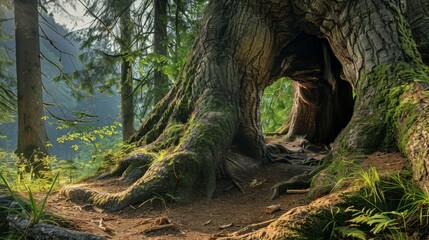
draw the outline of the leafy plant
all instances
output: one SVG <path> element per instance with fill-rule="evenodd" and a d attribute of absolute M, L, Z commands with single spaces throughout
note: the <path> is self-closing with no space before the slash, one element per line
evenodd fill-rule
<path fill-rule="evenodd" d="M 363 231 L 355 227 L 349 226 L 339 226 L 334 229 L 340 236 L 348 238 L 354 238 L 362 240 L 366 240 L 367 238 L 367 234 Z"/>
<path fill-rule="evenodd" d="M 399 207 L 399 211 L 407 211 L 407 217 L 406 224 L 410 226 L 416 225 L 419 226 L 429 226 L 429 192 L 427 188 L 422 189 L 411 183 L 407 180 L 398 176 L 394 178 L 395 183 L 401 188 L 403 192 L 403 196 L 400 201 Z"/>
<path fill-rule="evenodd" d="M 112 125 L 97 127 L 88 124 L 86 125 L 73 126 L 66 124 L 60 125 L 58 129 L 74 129 L 56 140 L 60 143 L 70 142 L 72 147 L 76 153 L 73 157 L 73 159 L 65 160 L 60 160 L 59 167 L 68 173 L 64 174 L 69 177 L 69 181 L 73 181 L 77 179 L 84 178 L 95 174 L 100 168 L 104 168 L 104 164 L 112 164 L 112 162 L 105 162 L 111 158 L 106 156 L 117 155 L 118 150 L 126 147 L 124 143 L 121 140 L 121 132 L 119 129 L 122 125 L 118 122 L 116 122 Z"/>
<path fill-rule="evenodd" d="M 330 211 L 331 217 L 331 221 L 329 221 L 327 225 L 324 227 L 323 232 L 325 232 L 329 233 L 329 239 L 334 239 L 335 231 L 337 228 L 337 224 L 336 216 L 340 213 L 341 209 L 337 207 L 338 208 L 331 208 Z"/>
<path fill-rule="evenodd" d="M 381 182 L 380 177 L 376 168 L 372 167 L 367 171 L 361 172 L 360 176 L 363 181 L 364 185 L 364 195 L 365 195 L 364 199 L 369 199 L 371 203 L 375 206 L 380 205 L 384 205 L 386 201 L 386 199 L 383 192 L 383 188 L 381 186 Z"/>
<path fill-rule="evenodd" d="M 427 233 L 429 229 L 429 194 L 427 189 L 416 186 L 411 179 L 412 175 L 408 172 L 402 172 L 394 175 L 386 176 L 381 176 L 376 169 L 372 167 L 368 170 L 355 173 L 355 183 L 363 187 L 358 194 L 353 197 L 353 201 L 357 206 L 342 207 L 331 209 L 331 219 L 325 227 L 324 232 L 328 235 L 330 239 L 399 239 L 397 240 L 407 239 L 407 234 L 414 233 Z"/>
<path fill-rule="evenodd" d="M 379 212 L 374 208 L 358 210 L 351 208 L 347 210 L 353 213 L 353 218 L 348 221 L 350 222 L 360 224 L 365 224 L 371 227 L 370 232 L 374 234 L 378 234 L 383 232 L 387 230 L 390 236 L 395 236 L 395 239 L 401 239 L 403 234 L 402 235 L 400 223 L 398 221 L 397 216 L 401 216 L 403 217 L 405 213 L 400 213 L 395 211 L 385 212 Z"/>
<path fill-rule="evenodd" d="M 0 172 L 0 177 L 4 184 L 7 189 L 15 201 L 20 206 L 20 210 L 14 210 L 23 217 L 31 219 L 29 223 L 34 224 L 42 222 L 46 222 L 55 223 L 55 222 L 51 220 L 54 215 L 49 214 L 45 212 L 45 208 L 48 198 L 52 192 L 59 175 L 58 172 L 56 175 L 52 182 L 52 183 L 41 202 L 38 202 L 34 197 L 33 191 L 27 185 L 26 187 L 28 195 L 28 200 L 25 200 L 18 196 L 14 190 L 13 191 L 11 187 L 8 182 Z M 12 208 L 8 210 L 13 210 Z"/>

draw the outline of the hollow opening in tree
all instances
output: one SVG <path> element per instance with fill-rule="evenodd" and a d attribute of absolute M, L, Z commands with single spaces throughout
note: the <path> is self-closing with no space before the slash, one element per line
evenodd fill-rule
<path fill-rule="evenodd" d="M 301 33 L 290 43 L 283 49 L 281 54 L 285 59 L 287 67 L 283 70 L 282 75 L 293 80 L 294 94 L 294 101 L 289 120 L 278 132 L 281 134 L 285 134 L 290 138 L 303 137 L 312 142 L 328 144 L 334 141 L 338 134 L 349 122 L 353 113 L 354 103 L 353 89 L 349 82 L 342 75 L 342 65 L 334 55 L 327 40 L 311 35 L 305 33 Z"/>

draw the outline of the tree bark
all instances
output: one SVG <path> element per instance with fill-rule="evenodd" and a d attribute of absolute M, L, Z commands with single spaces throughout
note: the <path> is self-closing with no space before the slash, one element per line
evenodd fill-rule
<path fill-rule="evenodd" d="M 424 147 L 412 150 L 419 153 L 419 156 L 410 154 L 405 145 L 411 144 L 410 139 L 404 140 L 404 131 L 409 135 L 409 129 L 425 129 L 425 125 L 414 120 L 407 120 L 408 125 L 400 125 L 404 110 L 408 113 L 414 113 L 414 109 L 420 109 L 424 104 L 411 103 L 404 107 L 405 102 L 409 102 L 408 92 L 416 88 L 414 82 L 419 81 L 428 82 L 428 71 L 416 47 L 415 40 L 412 35 L 411 28 L 399 6 L 389 1 L 380 1 L 365 0 L 356 2 L 333 2 L 327 5 L 310 6 L 312 1 L 295 2 L 296 12 L 304 25 L 308 24 L 309 33 L 322 34 L 329 42 L 333 52 L 342 65 L 342 76 L 350 82 L 356 92 L 356 103 L 351 121 L 335 140 L 330 158 L 335 161 L 335 153 L 340 151 L 347 155 L 366 154 L 377 150 L 386 151 L 393 151 L 399 148 L 413 163 L 414 169 L 427 165 L 427 150 L 424 150 L 426 139 L 420 137 L 419 145 Z M 422 170 L 419 175 L 423 185 L 427 184 L 427 177 L 421 177 L 427 174 L 427 170 Z M 419 112 L 416 116 L 425 116 L 424 112 Z M 421 101 L 426 102 L 421 95 Z M 320 181 L 317 177 L 314 182 Z"/>
<path fill-rule="evenodd" d="M 409 24 L 411 28 L 412 34 L 417 44 L 417 48 L 421 54 L 423 60 L 426 65 L 429 65 L 429 1 L 425 0 L 409 0 L 401 4 L 401 9 L 405 14 Z"/>
<path fill-rule="evenodd" d="M 134 106 L 133 89 L 132 66 L 132 61 L 129 54 L 132 50 L 131 47 L 132 43 L 131 34 L 132 29 L 131 22 L 131 9 L 130 11 L 131 3 L 127 3 L 124 5 L 128 7 L 123 11 L 123 14 L 120 19 L 121 41 L 121 51 L 124 56 L 121 61 L 121 104 L 122 126 L 122 135 L 123 141 L 128 141 L 135 131 L 134 126 Z"/>
<path fill-rule="evenodd" d="M 49 154 L 46 145 L 47 136 L 43 118 L 43 95 L 40 60 L 39 32 L 38 15 L 38 0 L 14 0 L 15 24 L 16 61 L 17 81 L 18 111 L 18 135 L 17 154 L 22 158 L 20 163 L 25 165 L 25 172 L 29 173 L 33 173 L 35 177 L 41 177 L 44 171 L 48 169 L 46 164 L 39 160 Z"/>
<path fill-rule="evenodd" d="M 392 150 L 399 149 L 410 158 L 414 168 L 422 171 L 415 174 L 421 186 L 427 186 L 427 126 L 427 95 L 423 94 L 425 86 L 414 81 L 429 82 L 428 71 L 417 50 L 411 30 L 404 15 L 394 2 L 374 0 L 344 1 L 327 0 L 285 1 L 263 0 L 242 1 L 221 0 L 212 1 L 202 22 L 199 35 L 182 73 L 172 89 L 155 107 L 131 139 L 138 147 L 109 176 L 130 176 L 136 182 L 124 192 L 113 194 L 103 193 L 77 186 L 65 188 L 62 192 L 73 199 L 81 199 L 110 210 L 116 210 L 149 198 L 154 194 L 170 194 L 184 198 L 195 192 L 204 192 L 210 198 L 216 185 L 216 177 L 235 177 L 234 171 L 254 170 L 272 159 L 277 146 L 266 144 L 260 127 L 259 106 L 264 88 L 281 77 L 287 76 L 296 82 L 294 116 L 289 131 L 291 135 L 303 134 L 315 141 L 328 142 L 336 138 L 328 160 L 336 161 L 336 153 L 343 152 L 347 155 L 354 153 L 369 153 L 376 150 Z M 356 96 L 354 104 L 352 87 Z"/>
<path fill-rule="evenodd" d="M 156 55 L 158 60 L 156 61 L 154 75 L 154 93 L 153 100 L 154 104 L 160 101 L 166 94 L 168 90 L 168 79 L 164 72 L 163 73 L 162 67 L 166 64 L 166 60 L 162 58 L 167 57 L 167 0 L 154 0 L 154 52 Z"/>

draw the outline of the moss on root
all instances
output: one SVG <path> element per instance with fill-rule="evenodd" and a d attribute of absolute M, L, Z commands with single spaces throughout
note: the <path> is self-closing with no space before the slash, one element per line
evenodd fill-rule
<path fill-rule="evenodd" d="M 414 180 L 422 187 L 427 187 L 429 184 L 429 109 L 429 84 L 415 83 L 410 88 L 401 98 L 401 106 L 403 106 L 403 111 L 398 114 L 398 120 L 397 125 L 399 126 L 398 137 L 398 144 L 399 148 L 409 159 L 412 165 Z"/>
<path fill-rule="evenodd" d="M 352 153 L 345 151 L 341 152 L 337 152 L 331 153 L 330 159 L 326 159 L 325 161 L 329 161 L 313 178 L 311 182 L 311 187 L 309 192 L 306 197 L 308 199 L 315 199 L 321 196 L 323 196 L 332 192 L 338 191 L 349 185 L 351 181 L 355 178 L 357 173 L 361 170 L 360 164 L 365 155 L 357 153 Z"/>

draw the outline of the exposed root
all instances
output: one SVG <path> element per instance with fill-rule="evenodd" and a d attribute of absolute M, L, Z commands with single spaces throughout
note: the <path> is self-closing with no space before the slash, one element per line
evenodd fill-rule
<path fill-rule="evenodd" d="M 154 156 L 149 154 L 145 154 L 139 153 L 141 154 L 132 155 L 125 158 L 121 160 L 117 168 L 110 172 L 99 176 L 96 180 L 100 180 L 114 177 L 118 177 L 123 176 L 125 180 L 129 183 L 135 182 L 138 178 L 142 177 L 149 167 L 150 164 L 153 160 Z"/>
<path fill-rule="evenodd" d="M 72 200 L 91 204 L 109 211 L 117 211 L 130 205 L 140 203 L 151 198 L 155 195 L 159 195 L 163 196 L 167 194 L 172 194 L 181 197 L 185 197 L 186 192 L 192 191 L 195 183 L 194 179 L 198 170 L 197 163 L 192 158 L 192 154 L 186 153 L 180 153 L 152 164 L 143 176 L 127 189 L 121 192 L 112 194 L 100 192 L 81 185 L 70 186 L 62 189 L 61 193 Z"/>
<path fill-rule="evenodd" d="M 282 145 L 273 143 L 271 143 L 266 145 L 266 146 L 268 153 L 268 159 L 272 162 L 276 162 L 287 163 L 291 164 L 294 162 L 301 161 L 306 158 L 307 154 L 305 152 L 301 151 L 293 151 L 288 149 Z"/>
<path fill-rule="evenodd" d="M 270 201 L 275 199 L 282 194 L 286 193 L 288 189 L 306 189 L 310 187 L 310 184 L 312 179 L 312 175 L 308 172 L 304 172 L 303 174 L 295 176 L 286 181 L 278 183 L 272 187 L 272 189 L 273 193 L 269 199 Z"/>
<path fill-rule="evenodd" d="M 261 162 L 249 157 L 244 156 L 235 152 L 229 151 L 225 158 L 225 173 L 227 177 L 231 179 L 234 184 L 241 192 L 246 193 L 245 188 L 242 186 L 246 183 L 250 181 L 248 180 L 253 176 L 252 172 L 256 172 L 261 166 Z"/>
<path fill-rule="evenodd" d="M 248 233 L 258 230 L 267 226 L 271 223 L 275 221 L 277 219 L 271 219 L 263 222 L 252 224 L 251 224 L 240 229 L 230 234 L 230 236 L 239 236 Z"/>

